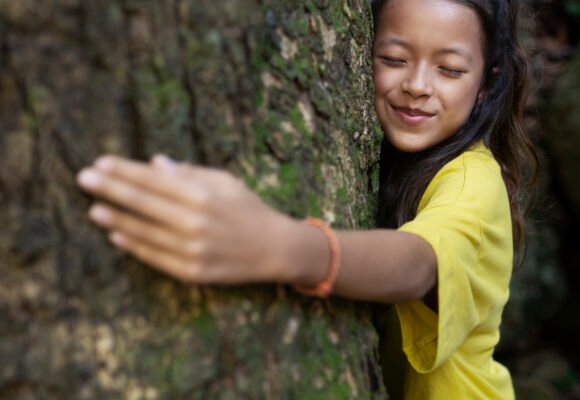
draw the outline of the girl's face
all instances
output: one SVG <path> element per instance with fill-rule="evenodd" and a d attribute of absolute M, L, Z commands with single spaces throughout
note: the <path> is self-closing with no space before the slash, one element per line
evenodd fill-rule
<path fill-rule="evenodd" d="M 386 137 L 395 148 L 405 152 L 418 152 L 429 148 L 452 136 L 467 119 L 481 91 L 484 66 L 483 45 L 483 31 L 478 17 L 474 10 L 450 0 L 389 0 L 383 7 L 379 16 L 373 52 L 374 66 L 375 104 L 376 111 Z"/>

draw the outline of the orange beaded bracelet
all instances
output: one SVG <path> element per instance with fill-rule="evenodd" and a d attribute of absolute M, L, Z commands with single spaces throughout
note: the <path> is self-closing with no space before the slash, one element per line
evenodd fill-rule
<path fill-rule="evenodd" d="M 341 252 L 338 240 L 336 235 L 330 227 L 323 221 L 317 218 L 308 217 L 303 222 L 307 224 L 316 227 L 322 231 L 328 241 L 330 252 L 329 270 L 324 280 L 319 283 L 314 287 L 306 287 L 298 285 L 294 285 L 295 290 L 304 295 L 323 297 L 328 297 L 331 292 L 337 277 L 338 271 L 340 266 Z"/>

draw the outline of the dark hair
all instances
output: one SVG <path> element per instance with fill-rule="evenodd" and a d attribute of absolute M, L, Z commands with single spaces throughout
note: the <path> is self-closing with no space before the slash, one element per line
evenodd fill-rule
<path fill-rule="evenodd" d="M 485 33 L 483 47 L 485 57 L 484 76 L 484 86 L 485 96 L 477 102 L 467 120 L 456 134 L 435 146 L 418 153 L 405 153 L 397 150 L 384 139 L 382 145 L 380 165 L 380 186 L 377 219 L 379 227 L 396 228 L 415 217 L 420 200 L 431 180 L 444 165 L 464 152 L 477 141 L 483 139 L 499 163 L 509 197 L 513 230 L 514 248 L 517 252 L 523 250 L 525 241 L 525 226 L 524 215 L 528 205 L 529 195 L 535 185 L 538 161 L 532 142 L 522 129 L 522 121 L 528 82 L 526 57 L 518 42 L 517 25 L 518 0 L 450 0 L 475 10 Z M 382 8 L 390 0 L 373 0 L 372 5 L 375 33 Z"/>

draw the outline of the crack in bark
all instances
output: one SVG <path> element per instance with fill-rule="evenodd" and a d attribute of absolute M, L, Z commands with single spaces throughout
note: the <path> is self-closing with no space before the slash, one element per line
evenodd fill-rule
<path fill-rule="evenodd" d="M 0 74 L 7 64 L 8 66 L 7 59 L 8 61 L 9 50 L 7 40 L 8 33 L 7 35 L 8 30 L 2 19 L 0 17 Z M 0 202 L 5 203 L 8 197 L 8 194 L 3 180 L 0 174 Z M 4 135 L 0 135 L 0 146 L 4 148 Z M 0 89 L 2 89 L 1 85 Z"/>
<path fill-rule="evenodd" d="M 55 260 L 55 265 L 57 272 L 56 276 L 57 278 L 60 294 L 61 292 L 65 298 L 73 294 L 73 292 L 67 283 L 66 277 L 70 275 L 67 270 L 67 263 L 66 250 L 70 239 L 69 234 L 63 220 L 63 216 L 55 205 L 52 213 L 53 215 L 52 220 L 58 242 L 57 250 Z"/>
<path fill-rule="evenodd" d="M 230 94 L 227 95 L 228 103 L 234 107 L 233 117 L 235 121 L 234 124 L 237 128 L 237 132 L 241 138 L 240 142 L 242 146 L 242 150 L 247 150 L 245 145 L 248 141 L 251 134 L 245 126 L 242 116 L 246 115 L 251 112 L 244 101 L 239 101 L 242 96 L 246 97 L 243 81 L 248 79 L 247 75 L 245 80 L 241 74 L 237 74 L 233 80 L 235 84 L 235 91 L 236 95 Z M 244 52 L 243 63 L 236 62 L 236 58 L 231 45 L 224 45 L 224 52 L 233 68 L 234 72 L 245 68 L 252 69 L 250 64 L 251 62 L 252 53 L 249 34 L 245 31 L 243 32 L 239 41 Z M 232 157 L 234 158 L 241 153 L 237 152 L 230 156 L 226 162 L 230 162 Z"/>
<path fill-rule="evenodd" d="M 186 56 L 186 44 L 182 29 L 188 29 L 188 27 L 180 25 L 179 10 L 182 1 L 176 1 L 174 10 L 175 14 L 175 19 L 178 25 L 177 30 L 177 40 L 179 55 L 181 78 L 181 82 L 184 88 L 189 101 L 188 107 L 189 115 L 188 124 L 187 128 L 191 139 L 192 153 L 192 162 L 198 164 L 207 165 L 208 161 L 208 155 L 206 152 L 203 141 L 203 136 L 197 124 L 197 95 L 191 81 L 188 76 L 188 72 Z"/>
<path fill-rule="evenodd" d="M 33 123 L 29 130 L 32 135 L 31 156 L 31 167 L 29 176 L 25 177 L 23 183 L 24 192 L 22 198 L 22 204 L 24 209 L 29 208 L 34 198 L 34 190 L 36 186 L 43 186 L 35 184 L 41 181 L 41 138 L 40 129 L 38 125 L 38 116 L 35 110 L 30 96 L 29 89 L 24 78 L 19 75 L 11 62 L 9 47 L 7 51 L 6 63 L 9 74 L 13 76 L 15 84 L 24 114 L 29 114 Z"/>
<path fill-rule="evenodd" d="M 140 11 L 134 8 L 126 1 L 121 1 L 123 13 L 123 32 L 125 41 L 128 45 L 126 54 L 128 67 L 126 72 L 127 84 L 127 88 L 124 94 L 124 103 L 128 112 L 129 130 L 128 136 L 129 156 L 138 159 L 146 159 L 146 126 L 139 108 L 138 94 L 139 90 L 139 85 L 134 73 L 137 68 L 137 57 L 134 50 L 131 47 L 132 40 L 131 35 L 130 21 L 132 17 Z"/>

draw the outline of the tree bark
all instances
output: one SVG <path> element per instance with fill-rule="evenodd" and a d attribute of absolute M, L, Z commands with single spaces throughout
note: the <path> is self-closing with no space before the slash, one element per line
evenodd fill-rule
<path fill-rule="evenodd" d="M 226 168 L 239 176 L 273 206 L 296 217 L 321 216 L 336 227 L 361 229 L 372 225 L 378 179 L 378 151 L 381 134 L 373 118 L 370 60 L 371 22 L 367 1 L 277 0 L 0 0 L 0 219 L 3 230 L 0 243 L 0 399 L 353 399 L 386 398 L 377 357 L 377 336 L 370 319 L 370 305 L 334 299 L 326 301 L 304 298 L 285 288 L 268 285 L 229 289 L 183 285 L 159 274 L 114 250 L 84 215 L 91 200 L 76 188 L 75 174 L 102 152 L 111 152 L 142 159 L 159 152 L 196 163 Z"/>

